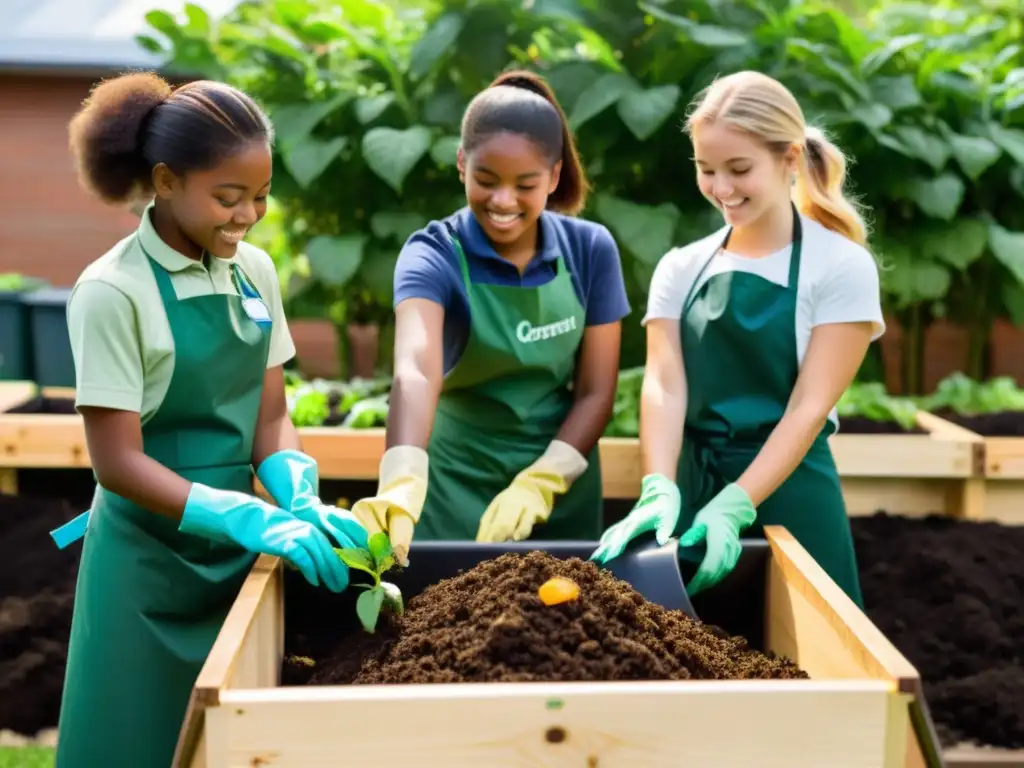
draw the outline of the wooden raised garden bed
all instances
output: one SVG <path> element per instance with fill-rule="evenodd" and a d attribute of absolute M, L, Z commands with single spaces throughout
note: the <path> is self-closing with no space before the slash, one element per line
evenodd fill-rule
<path fill-rule="evenodd" d="M 602 675 L 581 683 L 562 674 L 557 683 L 532 675 L 529 682 L 457 682 L 377 684 L 315 684 L 284 661 L 297 651 L 315 669 L 339 644 L 362 643 L 369 659 L 371 641 L 355 621 L 350 598 L 308 588 L 276 559 L 264 556 L 256 562 L 198 678 L 174 763 L 183 768 L 221 768 L 256 765 L 293 766 L 352 764 L 456 768 L 503 765 L 624 767 L 705 764 L 796 768 L 827 766 L 936 766 L 934 734 L 921 700 L 918 673 L 782 528 L 771 527 L 765 541 L 746 541 L 740 563 L 729 579 L 693 600 L 701 620 L 747 638 L 752 648 L 771 651 L 793 661 L 808 677 L 766 675 L 761 679 L 663 679 L 657 674 L 609 681 Z M 481 588 L 470 573 L 444 592 L 438 582 L 508 551 L 529 552 L 528 545 L 476 546 L 475 562 L 452 562 L 440 543 L 414 544 L 409 560 L 418 564 L 393 578 L 405 594 L 408 622 L 437 606 L 432 599 L 415 600 L 429 586 L 432 598 L 458 600 Z M 495 595 L 495 620 L 481 630 L 481 642 L 492 643 L 492 633 L 506 631 L 508 641 L 539 625 L 539 611 L 557 612 L 548 641 L 561 644 L 567 628 L 581 626 L 580 612 L 601 609 L 583 590 L 579 605 L 542 606 L 530 596 L 535 584 L 511 597 L 507 583 Z M 446 641 L 432 643 L 420 636 L 419 650 L 403 657 L 405 664 L 441 653 Z M 608 644 L 561 653 L 601 659 Z M 466 622 L 489 607 L 483 603 L 454 620 Z M 495 664 L 515 665 L 516 645 Z M 587 556 L 566 546 L 555 557 Z M 376 632 L 393 627 L 386 613 Z M 308 639 L 320 632 L 321 646 Z M 607 626 L 596 616 L 591 626 Z"/>
<path fill-rule="evenodd" d="M 869 514 L 882 509 L 898 514 L 919 515 L 938 513 L 967 518 L 980 516 L 985 496 L 983 442 L 977 435 L 922 411 L 916 415 L 917 431 L 898 434 L 857 434 L 843 431 L 831 440 L 851 516 Z M 43 390 L 43 401 L 36 401 L 37 412 L 11 413 L 12 409 L 23 408 L 35 398 L 35 386 L 27 383 L 0 384 L 0 487 L 15 492 L 17 468 L 89 468 L 89 460 L 81 417 L 72 412 L 72 390 Z M 322 479 L 375 481 L 380 460 L 386 445 L 382 428 L 299 427 L 304 448 L 318 460 Z M 600 444 L 605 499 L 630 501 L 638 497 L 643 472 L 638 439 L 629 437 L 604 437 Z"/>

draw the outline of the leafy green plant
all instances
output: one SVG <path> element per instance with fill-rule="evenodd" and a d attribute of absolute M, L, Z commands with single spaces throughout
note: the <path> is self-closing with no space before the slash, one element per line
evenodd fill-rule
<path fill-rule="evenodd" d="M 381 580 L 381 576 L 396 564 L 389 539 L 385 533 L 376 533 L 369 538 L 368 549 L 356 548 L 335 548 L 335 552 L 349 568 L 364 571 L 373 578 L 373 584 L 350 584 L 351 587 L 366 590 L 357 598 L 356 608 L 357 614 L 365 630 L 370 633 L 374 632 L 382 607 L 386 605 L 396 614 L 401 615 L 404 611 L 403 599 L 399 588 L 392 583 Z"/>
<path fill-rule="evenodd" d="M 1011 377 L 997 377 L 983 382 L 975 381 L 962 372 L 957 372 L 943 379 L 937 386 L 935 391 L 922 399 L 922 405 L 931 410 L 948 410 L 963 416 L 968 416 L 1016 411 L 1024 411 L 1024 389 L 1019 388 Z"/>
<path fill-rule="evenodd" d="M 837 410 L 840 420 L 844 418 L 860 417 L 880 422 L 894 422 L 908 430 L 915 428 L 918 406 L 912 398 L 890 395 L 881 382 L 854 382 L 843 394 L 837 406 Z"/>
<path fill-rule="evenodd" d="M 689 101 L 718 75 L 742 69 L 759 70 L 782 80 L 797 96 L 809 121 L 824 128 L 851 157 L 853 190 L 867 209 L 882 273 L 885 308 L 902 326 L 903 391 L 922 394 L 924 338 L 934 320 L 945 317 L 969 329 L 971 344 L 963 370 L 981 380 L 989 329 L 998 316 L 1024 325 L 1024 24 L 1017 0 L 855 1 L 857 20 L 820 1 L 696 0 L 455 0 L 402 4 L 380 0 L 268 0 L 243 4 L 218 23 L 193 4 L 177 16 L 162 10 L 146 15 L 154 34 L 141 37 L 143 45 L 164 55 L 173 71 L 224 79 L 246 90 L 267 107 L 277 127 L 274 192 L 288 226 L 293 255 L 287 278 L 290 316 L 319 313 L 337 322 L 390 322 L 391 281 L 398 252 L 408 233 L 464 204 L 454 164 L 461 114 L 470 98 L 504 68 L 518 65 L 542 72 L 550 80 L 570 120 L 595 191 L 583 215 L 609 226 L 618 243 L 633 308 L 643 306 L 653 268 L 667 249 L 706 234 L 722 222 L 694 184 L 689 146 L 680 129 Z M 646 348 L 636 309 L 623 327 L 623 368 L 642 364 Z"/>

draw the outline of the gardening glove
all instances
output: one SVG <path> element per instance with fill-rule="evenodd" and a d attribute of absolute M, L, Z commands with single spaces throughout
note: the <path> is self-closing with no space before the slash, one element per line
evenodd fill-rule
<path fill-rule="evenodd" d="M 272 454 L 261 463 L 257 471 L 257 478 L 278 505 L 303 521 L 313 525 L 333 539 L 338 548 L 368 548 L 368 533 L 352 513 L 331 505 L 324 504 L 318 496 L 319 482 L 317 462 L 309 455 L 297 450 L 287 449 Z"/>
<path fill-rule="evenodd" d="M 425 499 L 428 479 L 428 456 L 425 450 L 414 446 L 405 445 L 389 448 L 380 461 L 378 490 L 376 496 L 359 500 L 353 507 L 352 512 L 370 534 L 382 531 L 388 534 L 396 561 L 403 566 L 408 565 L 408 552 L 413 536 L 414 526 L 419 520 Z"/>
<path fill-rule="evenodd" d="M 536 522 L 547 522 L 553 508 L 555 494 L 565 494 L 576 479 L 584 473 L 588 466 L 587 460 L 572 445 L 554 439 L 540 458 L 517 475 L 508 487 L 496 496 L 486 509 L 479 525 L 476 541 L 483 542 L 521 541 L 529 537 Z"/>
<path fill-rule="evenodd" d="M 653 530 L 658 544 L 663 545 L 669 540 L 679 519 L 681 504 L 681 496 L 677 484 L 662 474 L 647 474 L 642 481 L 641 496 L 627 516 L 607 529 L 602 536 L 598 547 L 590 558 L 602 565 L 621 554 L 629 542 L 641 534 Z"/>
<path fill-rule="evenodd" d="M 294 565 L 312 586 L 323 584 L 333 592 L 342 592 L 349 584 L 349 569 L 334 552 L 329 539 L 314 526 L 255 496 L 239 492 L 217 489 L 193 482 L 179 527 L 180 532 L 201 536 L 222 543 L 234 543 L 249 551 L 279 556 Z"/>
<path fill-rule="evenodd" d="M 741 552 L 739 537 L 741 531 L 753 523 L 756 518 L 756 511 L 746 491 L 735 483 L 730 483 L 698 512 L 692 525 L 679 540 L 679 547 L 693 546 L 706 540 L 706 552 L 694 577 L 686 588 L 692 596 L 716 584 L 734 568 Z"/>

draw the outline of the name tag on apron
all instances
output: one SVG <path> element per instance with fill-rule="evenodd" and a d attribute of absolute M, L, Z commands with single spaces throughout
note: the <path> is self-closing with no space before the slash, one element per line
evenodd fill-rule
<path fill-rule="evenodd" d="M 243 308 L 248 317 L 262 327 L 270 326 L 272 322 L 267 306 L 259 299 L 250 297 L 242 299 Z"/>

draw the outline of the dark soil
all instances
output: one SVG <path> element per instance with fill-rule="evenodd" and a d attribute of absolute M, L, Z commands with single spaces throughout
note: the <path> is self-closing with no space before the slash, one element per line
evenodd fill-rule
<path fill-rule="evenodd" d="M 898 423 L 894 421 L 878 421 L 862 417 L 841 417 L 840 422 L 840 432 L 844 434 L 925 434 L 925 431 L 916 426 L 911 429 L 905 429 Z"/>
<path fill-rule="evenodd" d="M 29 414 L 75 414 L 74 400 L 70 398 L 47 398 L 40 396 L 31 399 L 19 405 L 9 409 L 6 413 Z"/>
<path fill-rule="evenodd" d="M 920 520 L 879 514 L 866 518 L 852 518 L 867 613 L 884 634 L 916 666 L 923 680 L 926 698 L 942 742 L 947 745 L 969 741 L 1005 748 L 1024 748 L 1024 528 L 985 522 L 962 522 L 938 516 Z"/>
<path fill-rule="evenodd" d="M 1000 437 L 1024 437 L 1024 411 L 1013 411 L 967 416 L 946 410 L 938 410 L 935 414 L 944 419 L 983 436 Z"/>
<path fill-rule="evenodd" d="M 285 683 L 309 685 L 484 682 L 807 678 L 806 674 L 787 660 L 775 659 L 749 647 L 747 641 L 694 621 L 680 611 L 669 611 L 644 599 L 630 585 L 578 557 L 564 560 L 539 552 L 505 554 L 431 586 L 410 600 L 403 617 L 384 614 L 374 636 L 360 630 L 338 639 L 335 651 L 315 659 L 312 668 L 298 663 L 285 664 Z M 539 587 L 554 575 L 570 578 L 580 586 L 579 599 L 547 607 L 536 594 Z"/>
<path fill-rule="evenodd" d="M 42 729 L 57 726 L 72 612 L 75 583 L 81 547 L 74 545 L 62 551 L 55 546 L 48 532 L 83 511 L 87 505 L 54 498 L 0 495 L 0 728 L 31 735 Z M 54 472 L 49 472 L 50 483 L 54 483 Z"/>

